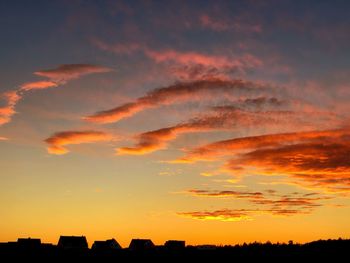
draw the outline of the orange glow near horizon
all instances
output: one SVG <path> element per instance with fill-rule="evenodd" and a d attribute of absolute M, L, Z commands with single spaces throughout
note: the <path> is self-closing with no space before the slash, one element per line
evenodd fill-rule
<path fill-rule="evenodd" d="M 93 241 L 114 238 L 126 248 L 132 238 L 151 238 L 156 245 L 171 239 L 185 240 L 187 244 L 232 244 L 257 241 L 286 242 L 290 240 L 304 243 L 312 240 L 350 237 L 350 132 L 349 15 L 350 3 L 297 4 L 292 1 L 258 4 L 248 1 L 221 1 L 217 3 L 204 1 L 169 1 L 165 4 L 160 1 L 53 1 L 7 2 L 0 7 L 0 24 L 2 31 L 0 101 L 0 242 L 15 240 L 20 237 L 38 237 L 44 242 L 57 243 L 59 235 L 85 235 L 91 245 Z"/>

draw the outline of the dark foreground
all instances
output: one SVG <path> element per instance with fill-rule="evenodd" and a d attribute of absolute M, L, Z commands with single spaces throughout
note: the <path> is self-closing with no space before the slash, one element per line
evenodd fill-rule
<path fill-rule="evenodd" d="M 339 262 L 337 261 L 348 262 L 350 255 L 350 240 L 340 240 L 324 240 L 316 241 L 301 245 L 299 244 L 288 244 L 254 243 L 246 245 L 226 246 L 188 246 L 184 248 L 176 249 L 171 249 L 161 246 L 150 249 L 140 250 L 121 249 L 115 250 L 70 249 L 72 250 L 61 249 L 56 246 L 45 246 L 29 248 L 12 246 L 4 246 L 0 247 L 0 262 L 84 262 L 168 262 L 172 261 L 183 262 L 191 261 L 198 262 L 205 262 L 209 261 L 216 262 L 223 259 L 227 262 L 243 262 L 240 260 L 258 260 L 261 262 L 280 262 L 300 260 Z"/>

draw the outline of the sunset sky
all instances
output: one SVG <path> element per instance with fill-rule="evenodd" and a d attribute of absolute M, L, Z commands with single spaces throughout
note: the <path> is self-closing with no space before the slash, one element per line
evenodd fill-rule
<path fill-rule="evenodd" d="M 127 246 L 132 238 L 151 238 L 155 244 L 162 244 L 169 239 L 186 240 L 187 244 L 231 244 L 256 241 L 286 242 L 290 240 L 305 242 L 322 238 L 350 238 L 350 198 L 350 1 L 112 1 L 54 0 L 23 1 L 0 1 L 0 218 L 0 242 L 15 240 L 19 237 L 39 237 L 44 242 L 57 243 L 59 235 L 86 235 L 90 245 L 95 240 L 114 238 L 123 246 Z"/>

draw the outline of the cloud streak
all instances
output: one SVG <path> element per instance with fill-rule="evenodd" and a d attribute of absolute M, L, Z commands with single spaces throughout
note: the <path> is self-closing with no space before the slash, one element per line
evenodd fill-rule
<path fill-rule="evenodd" d="M 20 89 L 21 91 L 25 91 L 41 89 L 45 89 L 53 87 L 57 87 L 58 85 L 58 83 L 51 81 L 37 81 L 35 82 L 30 82 L 22 84 Z"/>
<path fill-rule="evenodd" d="M 251 211 L 246 209 L 221 209 L 223 210 L 207 211 L 202 211 L 186 212 L 182 212 L 176 213 L 180 216 L 192 218 L 192 219 L 203 220 L 207 221 L 208 220 L 216 220 L 221 221 L 234 222 L 246 220 L 252 220 L 252 218 L 249 214 L 251 213 Z"/>
<path fill-rule="evenodd" d="M 238 191 L 224 190 L 226 191 L 213 191 L 197 189 L 191 189 L 186 192 L 194 196 L 203 197 L 223 197 L 227 198 L 227 197 L 231 198 L 240 199 L 253 199 L 253 200 L 257 199 L 259 200 L 264 198 L 264 194 L 261 192 Z"/>
<path fill-rule="evenodd" d="M 48 78 L 55 81 L 61 82 L 65 82 L 69 80 L 78 78 L 82 76 L 97 73 L 104 73 L 112 71 L 112 69 L 110 68 L 105 67 L 97 65 L 85 64 L 65 64 L 61 65 L 56 68 L 38 71 L 33 73 L 39 76 Z"/>
<path fill-rule="evenodd" d="M 271 208 L 273 209 L 223 209 L 211 211 L 202 211 L 186 212 L 182 212 L 176 213 L 180 216 L 187 217 L 194 219 L 207 221 L 210 220 L 222 221 L 233 222 L 248 220 L 253 220 L 256 216 L 261 215 L 284 216 L 290 216 L 304 214 L 308 214 L 311 212 L 306 210 L 290 209 L 277 209 Z"/>
<path fill-rule="evenodd" d="M 258 24 L 255 24 L 241 23 L 238 21 L 223 19 L 216 17 L 210 16 L 206 14 L 202 14 L 199 18 L 200 23 L 203 28 L 210 29 L 214 31 L 220 32 L 229 31 L 233 30 L 233 31 L 249 33 L 261 33 L 262 31 L 262 26 Z"/>
<path fill-rule="evenodd" d="M 252 167 L 255 173 L 269 175 L 286 175 L 296 180 L 302 185 L 309 187 L 323 188 L 332 192 L 350 192 L 350 143 L 349 145 L 350 132 L 348 131 L 341 135 L 335 136 L 327 136 L 294 142 L 289 142 L 270 148 L 255 149 L 247 153 L 243 153 L 232 159 L 226 164 L 226 168 L 233 173 L 242 173 L 250 171 Z"/>
<path fill-rule="evenodd" d="M 224 78 L 233 74 L 234 73 L 244 73 L 248 70 L 260 67 L 264 64 L 261 60 L 250 54 L 246 54 L 236 58 L 224 56 L 203 54 L 196 52 L 191 52 L 177 51 L 172 49 L 159 51 L 146 49 L 145 52 L 146 55 L 157 63 L 165 63 L 170 65 L 171 72 L 180 79 L 205 79 L 217 77 Z"/>
<path fill-rule="evenodd" d="M 12 116 L 16 113 L 15 108 L 16 105 L 21 98 L 21 95 L 16 91 L 8 91 L 4 93 L 3 93 L 1 97 L 5 102 L 5 106 L 1 107 L 0 108 L 0 126 L 7 123 L 11 121 Z"/>
<path fill-rule="evenodd" d="M 330 199 L 330 197 L 326 197 L 320 196 L 316 193 L 312 193 L 302 194 L 297 192 L 287 195 L 282 195 L 273 190 L 267 190 L 266 193 L 259 192 L 239 191 L 231 191 L 227 190 L 223 191 L 213 190 L 208 190 L 192 189 L 185 192 L 196 197 L 222 198 L 243 199 L 255 206 L 249 209 L 223 209 L 211 211 L 180 212 L 178 215 L 194 219 L 203 220 L 235 221 L 249 220 L 253 220 L 256 216 L 265 214 L 275 216 L 290 216 L 302 214 L 308 214 L 318 207 L 323 206 L 322 201 Z"/>
<path fill-rule="evenodd" d="M 2 94 L 2 98 L 5 102 L 6 105 L 0 108 L 0 126 L 7 123 L 11 121 L 12 116 L 16 113 L 15 108 L 16 104 L 21 100 L 25 92 L 33 90 L 40 90 L 59 86 L 65 84 L 69 80 L 78 78 L 85 75 L 96 73 L 102 73 L 112 71 L 112 69 L 96 65 L 84 64 L 64 64 L 66 65 L 61 65 L 56 68 L 38 71 L 33 74 L 44 77 L 49 78 L 49 80 L 45 80 L 32 82 L 28 82 L 24 83 L 17 89 L 12 91 L 8 91 Z"/>
<path fill-rule="evenodd" d="M 173 161 L 175 163 L 192 163 L 198 161 L 212 161 L 222 156 L 235 154 L 243 151 L 252 150 L 260 148 L 275 147 L 286 144 L 296 143 L 300 141 L 305 141 L 315 139 L 321 140 L 328 137 L 337 137 L 342 136 L 348 131 L 341 129 L 335 129 L 337 130 L 314 131 L 274 134 L 237 138 L 226 140 L 216 142 L 195 148 L 189 151 L 186 156 Z"/>
<path fill-rule="evenodd" d="M 227 80 L 214 79 L 210 80 L 205 80 L 186 82 L 177 83 L 170 86 L 156 89 L 149 92 L 144 96 L 139 98 L 132 102 L 127 103 L 109 110 L 101 111 L 86 117 L 84 119 L 91 122 L 102 123 L 110 123 L 117 122 L 125 118 L 130 117 L 139 112 L 152 108 L 158 107 L 162 105 L 183 103 L 190 100 L 201 100 L 205 99 L 208 100 L 212 99 L 209 94 L 213 95 L 219 92 L 223 95 L 225 94 L 231 94 L 235 92 L 261 92 L 267 88 L 267 87 L 250 82 L 241 80 Z"/>
<path fill-rule="evenodd" d="M 239 199 L 244 199 L 251 203 L 258 205 L 271 206 L 270 208 L 279 209 L 298 206 L 304 209 L 311 209 L 323 205 L 317 202 L 327 200 L 331 197 L 318 196 L 318 193 L 308 193 L 304 194 L 297 192 L 290 194 L 280 194 L 275 191 L 268 190 L 264 192 L 241 191 L 223 190 L 225 191 L 213 190 L 191 189 L 186 192 L 192 196 L 201 197 L 226 198 Z"/>
<path fill-rule="evenodd" d="M 48 145 L 48 153 L 58 155 L 62 155 L 67 153 L 70 151 L 64 146 L 75 144 L 94 143 L 103 141 L 107 141 L 112 140 L 113 136 L 107 133 L 99 131 L 65 131 L 63 132 L 59 132 L 46 139 L 45 141 Z"/>
<path fill-rule="evenodd" d="M 212 78 L 227 78 L 237 73 L 244 74 L 248 71 L 263 66 L 263 61 L 251 54 L 245 54 L 238 56 L 230 56 L 207 54 L 194 51 L 183 51 L 172 49 L 157 50 L 137 43 L 125 43 L 107 44 L 100 40 L 95 39 L 91 42 L 100 49 L 118 54 L 125 54 L 130 55 L 137 52 L 141 52 L 148 58 L 154 61 L 155 63 L 164 65 L 168 68 L 170 73 L 176 77 L 183 80 L 196 80 Z"/>
<path fill-rule="evenodd" d="M 281 111 L 268 112 L 270 111 L 246 111 L 230 106 L 225 107 L 214 107 L 212 112 L 198 117 L 183 123 L 173 126 L 139 134 L 135 137 L 138 141 L 134 147 L 124 147 L 117 149 L 117 154 L 128 154 L 141 155 L 150 153 L 162 149 L 166 148 L 168 142 L 176 139 L 179 135 L 187 133 L 204 132 L 222 130 L 233 130 L 244 127 L 247 128 L 262 126 L 277 125 L 287 124 L 286 120 L 286 116 L 290 117 L 293 113 Z M 292 120 L 288 120 L 289 124 Z"/>
<path fill-rule="evenodd" d="M 347 127 L 342 129 L 277 134 L 239 138 L 228 140 L 220 141 L 193 149 L 186 156 L 173 161 L 175 163 L 190 163 L 198 161 L 214 161 L 219 159 L 224 156 L 228 156 L 229 160 L 220 170 L 237 176 L 248 174 L 271 175 L 283 175 L 295 181 L 292 184 L 310 188 L 319 188 L 329 192 L 340 193 L 350 192 L 350 145 L 349 141 L 350 135 L 350 131 Z"/>

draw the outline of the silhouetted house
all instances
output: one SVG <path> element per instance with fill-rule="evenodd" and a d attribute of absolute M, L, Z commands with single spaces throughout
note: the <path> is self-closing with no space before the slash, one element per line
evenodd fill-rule
<path fill-rule="evenodd" d="M 17 247 L 23 249 L 37 249 L 41 247 L 41 240 L 39 239 L 33 238 L 18 238 L 17 243 Z"/>
<path fill-rule="evenodd" d="M 185 247 L 185 241 L 173 240 L 169 240 L 165 242 L 164 247 L 168 249 L 173 250 L 184 249 Z"/>
<path fill-rule="evenodd" d="M 155 246 L 153 242 L 149 239 L 132 239 L 131 243 L 130 241 L 129 249 L 131 250 L 138 251 L 143 250 L 147 250 L 155 248 Z"/>
<path fill-rule="evenodd" d="M 79 250 L 88 249 L 88 244 L 85 236 L 60 236 L 59 241 L 57 247 L 62 249 L 66 249 Z"/>
<path fill-rule="evenodd" d="M 92 248 L 94 250 L 102 251 L 109 250 L 116 250 L 121 249 L 121 247 L 117 241 L 113 238 L 114 239 L 109 239 L 105 241 L 96 241 L 93 243 Z"/>

